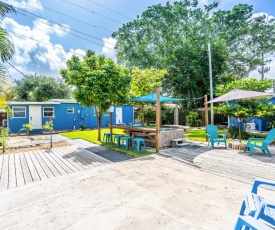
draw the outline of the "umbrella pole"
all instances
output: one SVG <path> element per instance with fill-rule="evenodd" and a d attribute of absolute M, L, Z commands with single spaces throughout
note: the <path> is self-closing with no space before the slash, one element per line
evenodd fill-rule
<path fill-rule="evenodd" d="M 241 132 L 240 123 L 239 114 L 238 103 L 236 100 L 236 105 L 237 113 L 238 121 L 239 135 L 239 142 L 241 142 Z"/>

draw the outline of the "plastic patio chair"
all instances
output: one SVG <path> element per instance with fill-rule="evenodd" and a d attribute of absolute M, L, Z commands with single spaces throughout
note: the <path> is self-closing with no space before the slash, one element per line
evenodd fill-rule
<path fill-rule="evenodd" d="M 252 187 L 251 193 L 250 193 L 246 195 L 241 207 L 239 215 L 245 215 L 253 217 L 255 219 L 261 219 L 265 221 L 270 225 L 275 227 L 275 203 L 265 198 L 260 196 L 257 194 L 259 185 L 275 186 L 275 181 L 263 179 L 261 178 L 256 178 Z"/>
<path fill-rule="evenodd" d="M 267 138 L 266 136 L 265 140 L 264 138 L 249 138 L 247 143 L 244 149 L 244 151 L 245 153 L 248 147 L 250 148 L 249 154 L 251 157 L 254 150 L 254 148 L 256 148 L 260 149 L 265 153 L 267 152 L 270 157 L 271 155 L 270 150 L 268 148 L 269 144 L 270 144 L 274 141 L 275 137 L 275 127 L 268 132 Z"/>
<path fill-rule="evenodd" d="M 218 130 L 217 126 L 211 124 L 206 127 L 206 135 L 207 135 L 209 139 L 208 146 L 210 142 L 213 149 L 214 147 L 214 143 L 217 142 L 219 146 L 220 141 L 221 142 L 224 143 L 226 148 L 227 148 L 226 139 L 226 135 L 224 134 L 218 134 Z M 219 138 L 220 137 L 222 138 Z"/>

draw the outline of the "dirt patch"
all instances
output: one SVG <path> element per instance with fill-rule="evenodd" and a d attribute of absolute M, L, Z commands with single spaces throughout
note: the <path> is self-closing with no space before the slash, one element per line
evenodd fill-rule
<path fill-rule="evenodd" d="M 2 153 L 2 147 L 0 150 L 0 154 L 5 154 L 14 153 L 31 151 L 36 150 L 49 149 L 50 147 L 50 143 L 43 144 L 41 143 L 42 144 L 37 144 L 34 146 L 30 146 L 15 148 L 9 148 L 9 145 L 7 148 L 5 153 Z M 11 141 L 11 140 L 18 141 L 25 139 L 29 139 L 30 140 L 34 143 L 34 141 L 44 140 L 48 140 L 50 139 L 46 137 L 48 136 L 42 135 L 9 135 L 8 140 Z M 69 146 L 70 144 L 66 143 L 68 142 L 62 141 L 64 142 L 53 142 L 53 148 Z"/>

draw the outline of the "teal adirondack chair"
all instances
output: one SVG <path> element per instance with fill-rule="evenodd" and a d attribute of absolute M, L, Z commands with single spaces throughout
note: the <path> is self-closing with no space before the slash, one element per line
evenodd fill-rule
<path fill-rule="evenodd" d="M 214 143 L 217 142 L 219 146 L 220 141 L 221 142 L 224 143 L 226 148 L 227 148 L 226 139 L 226 135 L 224 134 L 218 134 L 218 128 L 214 125 L 211 124 L 206 127 L 206 132 L 209 139 L 208 146 L 210 142 L 213 149 L 214 147 Z M 220 137 L 222 138 L 219 138 Z"/>
<path fill-rule="evenodd" d="M 249 146 L 250 150 L 249 154 L 251 157 L 254 150 L 254 148 L 256 148 L 260 149 L 265 153 L 267 152 L 270 157 L 271 155 L 270 150 L 268 148 L 269 144 L 270 144 L 274 141 L 275 137 L 275 127 L 268 132 L 267 138 L 266 136 L 265 140 L 264 138 L 249 138 L 247 143 L 244 149 L 244 151 L 245 153 L 247 149 Z"/>

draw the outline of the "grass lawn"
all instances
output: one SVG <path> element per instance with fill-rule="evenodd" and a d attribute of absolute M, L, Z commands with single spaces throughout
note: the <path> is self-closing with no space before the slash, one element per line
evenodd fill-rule
<path fill-rule="evenodd" d="M 206 142 L 206 129 L 204 128 L 200 128 L 202 129 L 196 129 L 190 130 L 185 132 L 185 139 L 190 140 L 194 140 L 204 142 Z M 225 130 L 219 130 L 218 133 L 220 134 L 224 134 L 225 132 Z"/>
<path fill-rule="evenodd" d="M 102 141 L 99 142 L 97 136 L 98 138 L 98 130 L 89 130 L 79 131 L 63 132 L 59 133 L 62 135 L 68 137 L 72 139 L 79 139 L 77 138 L 83 139 L 102 146 L 112 149 L 118 152 L 120 152 L 133 157 L 139 157 L 149 155 L 154 153 L 155 152 L 145 151 L 141 151 L 141 153 L 137 154 L 135 150 L 134 152 L 131 148 L 127 152 L 125 148 L 126 147 L 117 148 L 116 145 L 112 144 L 107 144 L 103 143 L 103 138 L 105 132 L 110 132 L 110 129 L 108 128 L 104 128 L 102 129 L 101 130 L 101 139 Z M 125 135 L 125 133 L 123 133 L 123 129 L 113 129 L 113 133 L 117 134 L 121 134 Z"/>

